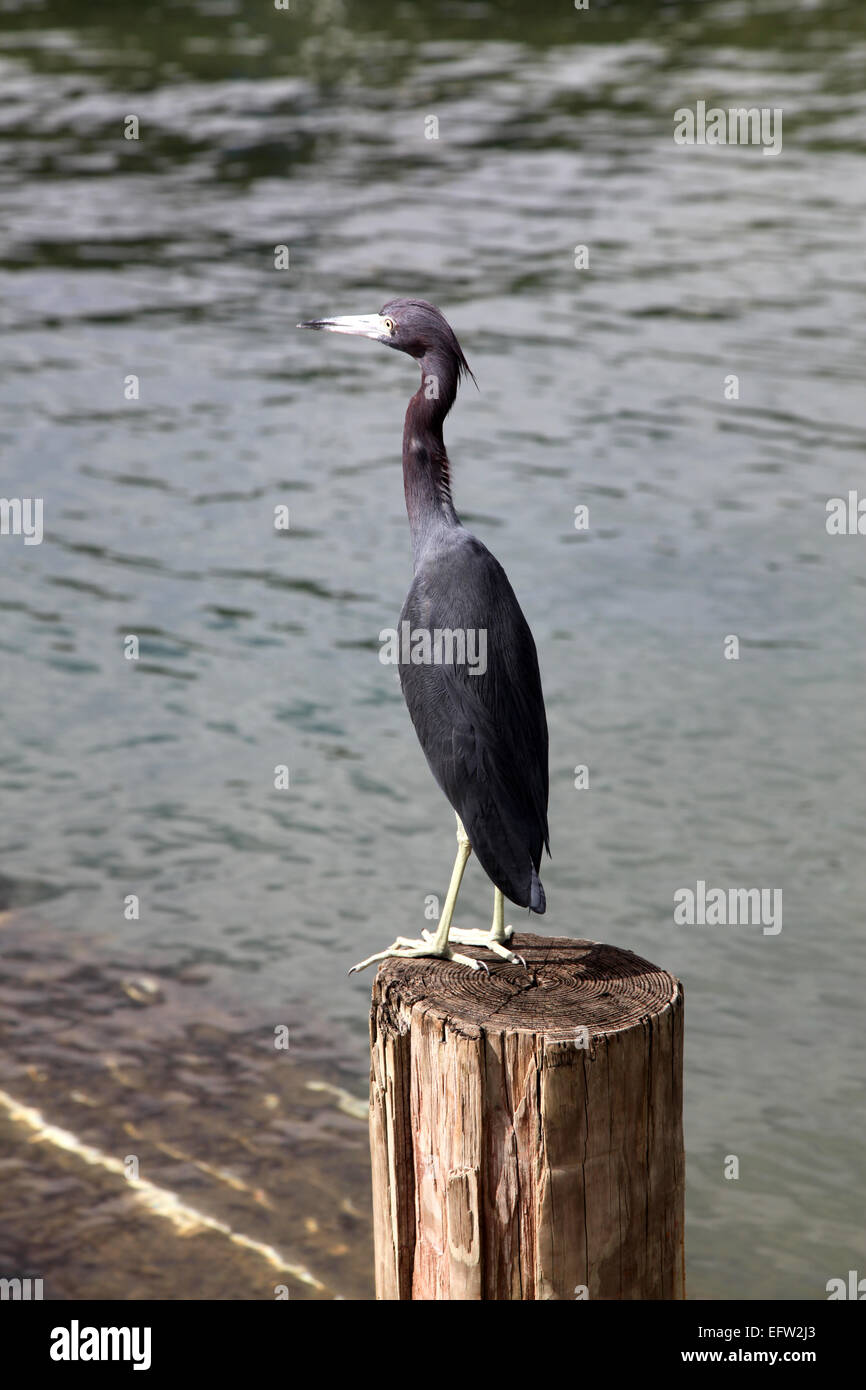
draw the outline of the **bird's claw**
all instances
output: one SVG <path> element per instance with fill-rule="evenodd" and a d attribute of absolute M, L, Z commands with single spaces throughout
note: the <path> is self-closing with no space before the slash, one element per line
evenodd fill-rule
<path fill-rule="evenodd" d="M 422 939 L 414 939 L 398 937 L 390 948 L 369 957 L 350 968 L 348 974 L 359 972 L 369 965 L 390 958 L 405 960 L 409 959 L 428 958 L 449 960 L 464 966 L 473 971 L 483 970 L 489 975 L 489 969 L 484 961 L 454 951 L 449 942 L 444 949 L 433 949 L 434 939 L 430 931 L 424 931 Z"/>
<path fill-rule="evenodd" d="M 529 969 L 526 959 L 510 950 L 504 943 L 512 938 L 514 931 L 513 926 L 503 927 L 502 937 L 497 937 L 492 931 L 483 931 L 479 929 L 468 929 L 452 928 L 450 940 L 462 945 L 475 945 L 491 951 L 498 958 L 510 964 L 521 964 L 525 969 Z M 429 935 L 425 930 L 424 936 Z"/>

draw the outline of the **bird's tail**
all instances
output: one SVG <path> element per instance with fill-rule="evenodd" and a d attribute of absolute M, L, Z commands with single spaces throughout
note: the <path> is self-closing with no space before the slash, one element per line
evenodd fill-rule
<path fill-rule="evenodd" d="M 543 887 L 534 866 L 533 865 L 532 870 L 530 893 L 530 910 L 540 915 L 545 913 L 546 907 L 546 899 Z"/>

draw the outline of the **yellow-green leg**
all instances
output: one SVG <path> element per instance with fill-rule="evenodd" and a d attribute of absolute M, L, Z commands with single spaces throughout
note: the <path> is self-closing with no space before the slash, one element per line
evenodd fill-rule
<path fill-rule="evenodd" d="M 493 951 L 499 957 L 513 963 L 519 963 L 526 967 L 526 961 L 520 956 L 508 949 L 505 943 L 513 936 L 513 926 L 504 924 L 504 898 L 500 889 L 494 887 L 494 903 L 493 920 L 489 933 L 476 929 L 451 929 L 450 939 L 458 944 L 469 944 L 483 946 Z"/>
<path fill-rule="evenodd" d="M 471 957 L 454 952 L 449 944 L 449 934 L 455 906 L 464 871 L 471 852 L 471 845 L 458 815 L 457 820 L 458 850 L 443 910 L 435 934 L 425 931 L 420 939 L 398 937 L 390 948 L 369 957 L 352 967 L 348 974 L 356 972 L 377 961 L 389 958 L 399 958 L 432 957 L 450 959 L 473 970 L 488 969 L 484 963 Z"/>

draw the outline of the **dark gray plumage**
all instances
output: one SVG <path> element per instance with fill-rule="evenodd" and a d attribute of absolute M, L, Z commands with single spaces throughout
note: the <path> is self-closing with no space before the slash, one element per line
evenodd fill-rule
<path fill-rule="evenodd" d="M 394 299 L 378 315 L 316 321 L 303 325 L 370 337 L 413 356 L 421 367 L 421 384 L 406 411 L 403 444 L 404 487 L 414 556 L 414 577 L 401 614 L 412 633 L 441 631 L 486 634 L 486 670 L 475 675 L 467 662 L 419 663 L 400 659 L 400 681 L 410 716 L 431 770 L 462 823 L 472 849 L 495 887 L 512 902 L 542 914 L 547 903 L 539 875 L 543 847 L 548 849 L 548 733 L 535 642 L 503 568 L 483 543 L 464 528 L 453 507 L 449 463 L 443 439 L 443 422 L 454 401 L 460 377 L 471 372 L 454 333 L 438 309 L 422 299 Z M 413 944 L 402 937 L 386 955 L 449 953 L 407 949 Z M 504 948 L 503 929 L 496 932 L 496 908 L 493 929 L 499 956 L 519 960 Z M 447 944 L 450 912 L 436 940 Z M 478 933 L 463 932 L 450 938 L 475 941 Z M 458 887 L 463 867 L 454 867 Z M 474 958 L 454 957 L 474 967 Z"/>
<path fill-rule="evenodd" d="M 503 569 L 481 541 L 458 524 L 430 537 L 416 564 L 415 576 L 401 614 L 412 629 L 487 631 L 487 670 L 474 676 L 467 664 L 400 664 L 401 686 L 412 721 L 432 773 L 465 827 L 474 852 L 488 876 L 510 901 L 539 913 L 545 910 L 545 895 L 538 875 L 543 847 L 548 847 L 548 734 L 534 639 Z"/>

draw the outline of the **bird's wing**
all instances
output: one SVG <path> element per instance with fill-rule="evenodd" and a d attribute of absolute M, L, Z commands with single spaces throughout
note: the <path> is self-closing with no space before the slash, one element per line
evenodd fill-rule
<path fill-rule="evenodd" d="M 543 845 L 548 847 L 548 735 L 536 650 L 532 636 L 503 569 L 482 543 L 464 531 L 454 553 L 418 570 L 401 616 L 413 632 L 443 630 L 476 634 L 476 667 L 469 663 L 400 662 L 401 683 L 410 715 L 431 770 L 464 824 L 481 866 L 510 899 L 528 906 L 532 892 L 532 866 L 538 870 Z"/>

